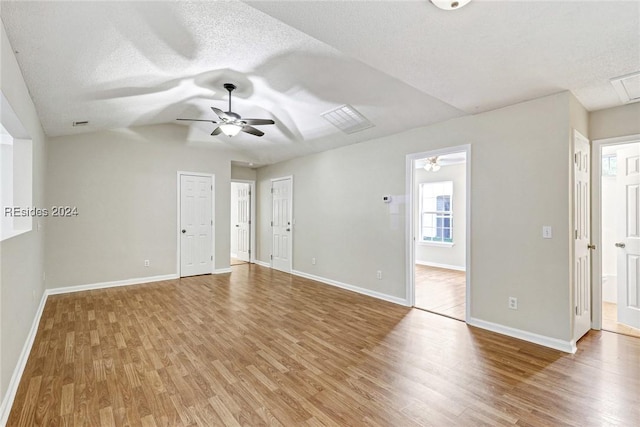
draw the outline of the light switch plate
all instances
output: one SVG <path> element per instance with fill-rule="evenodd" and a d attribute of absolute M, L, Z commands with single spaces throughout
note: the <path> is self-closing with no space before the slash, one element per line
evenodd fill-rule
<path fill-rule="evenodd" d="M 552 237 L 552 227 L 550 226 L 543 226 L 542 229 L 542 237 L 546 239 L 551 239 Z"/>

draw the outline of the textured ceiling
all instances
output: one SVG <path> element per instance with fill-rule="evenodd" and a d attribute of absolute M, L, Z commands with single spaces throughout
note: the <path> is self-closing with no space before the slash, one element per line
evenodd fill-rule
<path fill-rule="evenodd" d="M 640 2 L 482 2 L 477 0 L 457 12 L 443 12 L 426 1 L 213 2 L 1 2 L 0 14 L 46 133 L 51 136 L 158 123 L 175 123 L 175 117 L 214 118 L 210 106 L 226 109 L 225 81 L 238 85 L 232 109 L 245 117 L 273 118 L 278 125 L 260 127 L 267 134 L 262 138 L 242 134 L 233 138 L 211 137 L 212 123 L 181 123 L 176 126 L 188 126 L 190 137 L 237 148 L 260 165 L 357 142 L 570 89 L 588 109 L 595 110 L 621 104 L 608 80 L 640 69 Z M 374 128 L 347 136 L 322 119 L 319 114 L 348 102 L 375 124 Z M 71 127 L 73 121 L 90 120 L 88 127 Z"/>

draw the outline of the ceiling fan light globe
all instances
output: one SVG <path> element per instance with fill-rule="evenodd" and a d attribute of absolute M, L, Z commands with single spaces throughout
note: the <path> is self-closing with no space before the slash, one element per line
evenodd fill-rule
<path fill-rule="evenodd" d="M 241 130 L 242 128 L 243 127 L 235 124 L 223 124 L 219 126 L 222 132 L 226 135 L 230 137 L 237 135 Z"/>
<path fill-rule="evenodd" d="M 432 167 L 432 171 L 436 172 L 440 170 L 441 166 L 439 164 L 435 163 Z"/>
<path fill-rule="evenodd" d="M 469 0 L 430 0 L 430 2 L 440 9 L 445 10 L 455 10 L 459 9 L 463 7 L 471 1 Z"/>
<path fill-rule="evenodd" d="M 427 171 L 431 171 L 432 167 L 432 164 L 429 162 L 427 162 L 424 166 L 424 170 Z"/>

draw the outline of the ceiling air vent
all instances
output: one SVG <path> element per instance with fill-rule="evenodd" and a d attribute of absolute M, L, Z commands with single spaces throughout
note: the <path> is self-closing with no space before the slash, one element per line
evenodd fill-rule
<path fill-rule="evenodd" d="M 85 126 L 89 124 L 89 121 L 74 121 L 73 123 L 73 127 Z"/>
<path fill-rule="evenodd" d="M 611 79 L 611 82 L 623 103 L 631 103 L 640 101 L 640 72 L 637 72 L 629 74 L 623 76 Z"/>
<path fill-rule="evenodd" d="M 322 117 L 342 131 L 348 134 L 350 134 L 370 128 L 374 126 L 371 122 L 353 107 L 345 104 L 337 108 L 321 114 Z"/>

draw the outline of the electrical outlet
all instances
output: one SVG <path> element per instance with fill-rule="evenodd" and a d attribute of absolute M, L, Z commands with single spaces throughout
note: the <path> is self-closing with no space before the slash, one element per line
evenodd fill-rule
<path fill-rule="evenodd" d="M 376 275 L 377 279 L 381 280 L 382 278 L 382 271 L 378 270 L 376 273 Z"/>
<path fill-rule="evenodd" d="M 145 267 L 149 267 L 150 265 L 150 261 L 148 260 L 144 260 L 144 265 Z"/>
<path fill-rule="evenodd" d="M 518 309 L 518 301 L 516 297 L 509 297 L 508 301 L 508 305 L 509 309 L 516 310 Z"/>
<path fill-rule="evenodd" d="M 311 260 L 311 264 L 314 265 L 316 265 L 316 259 L 314 256 Z"/>

